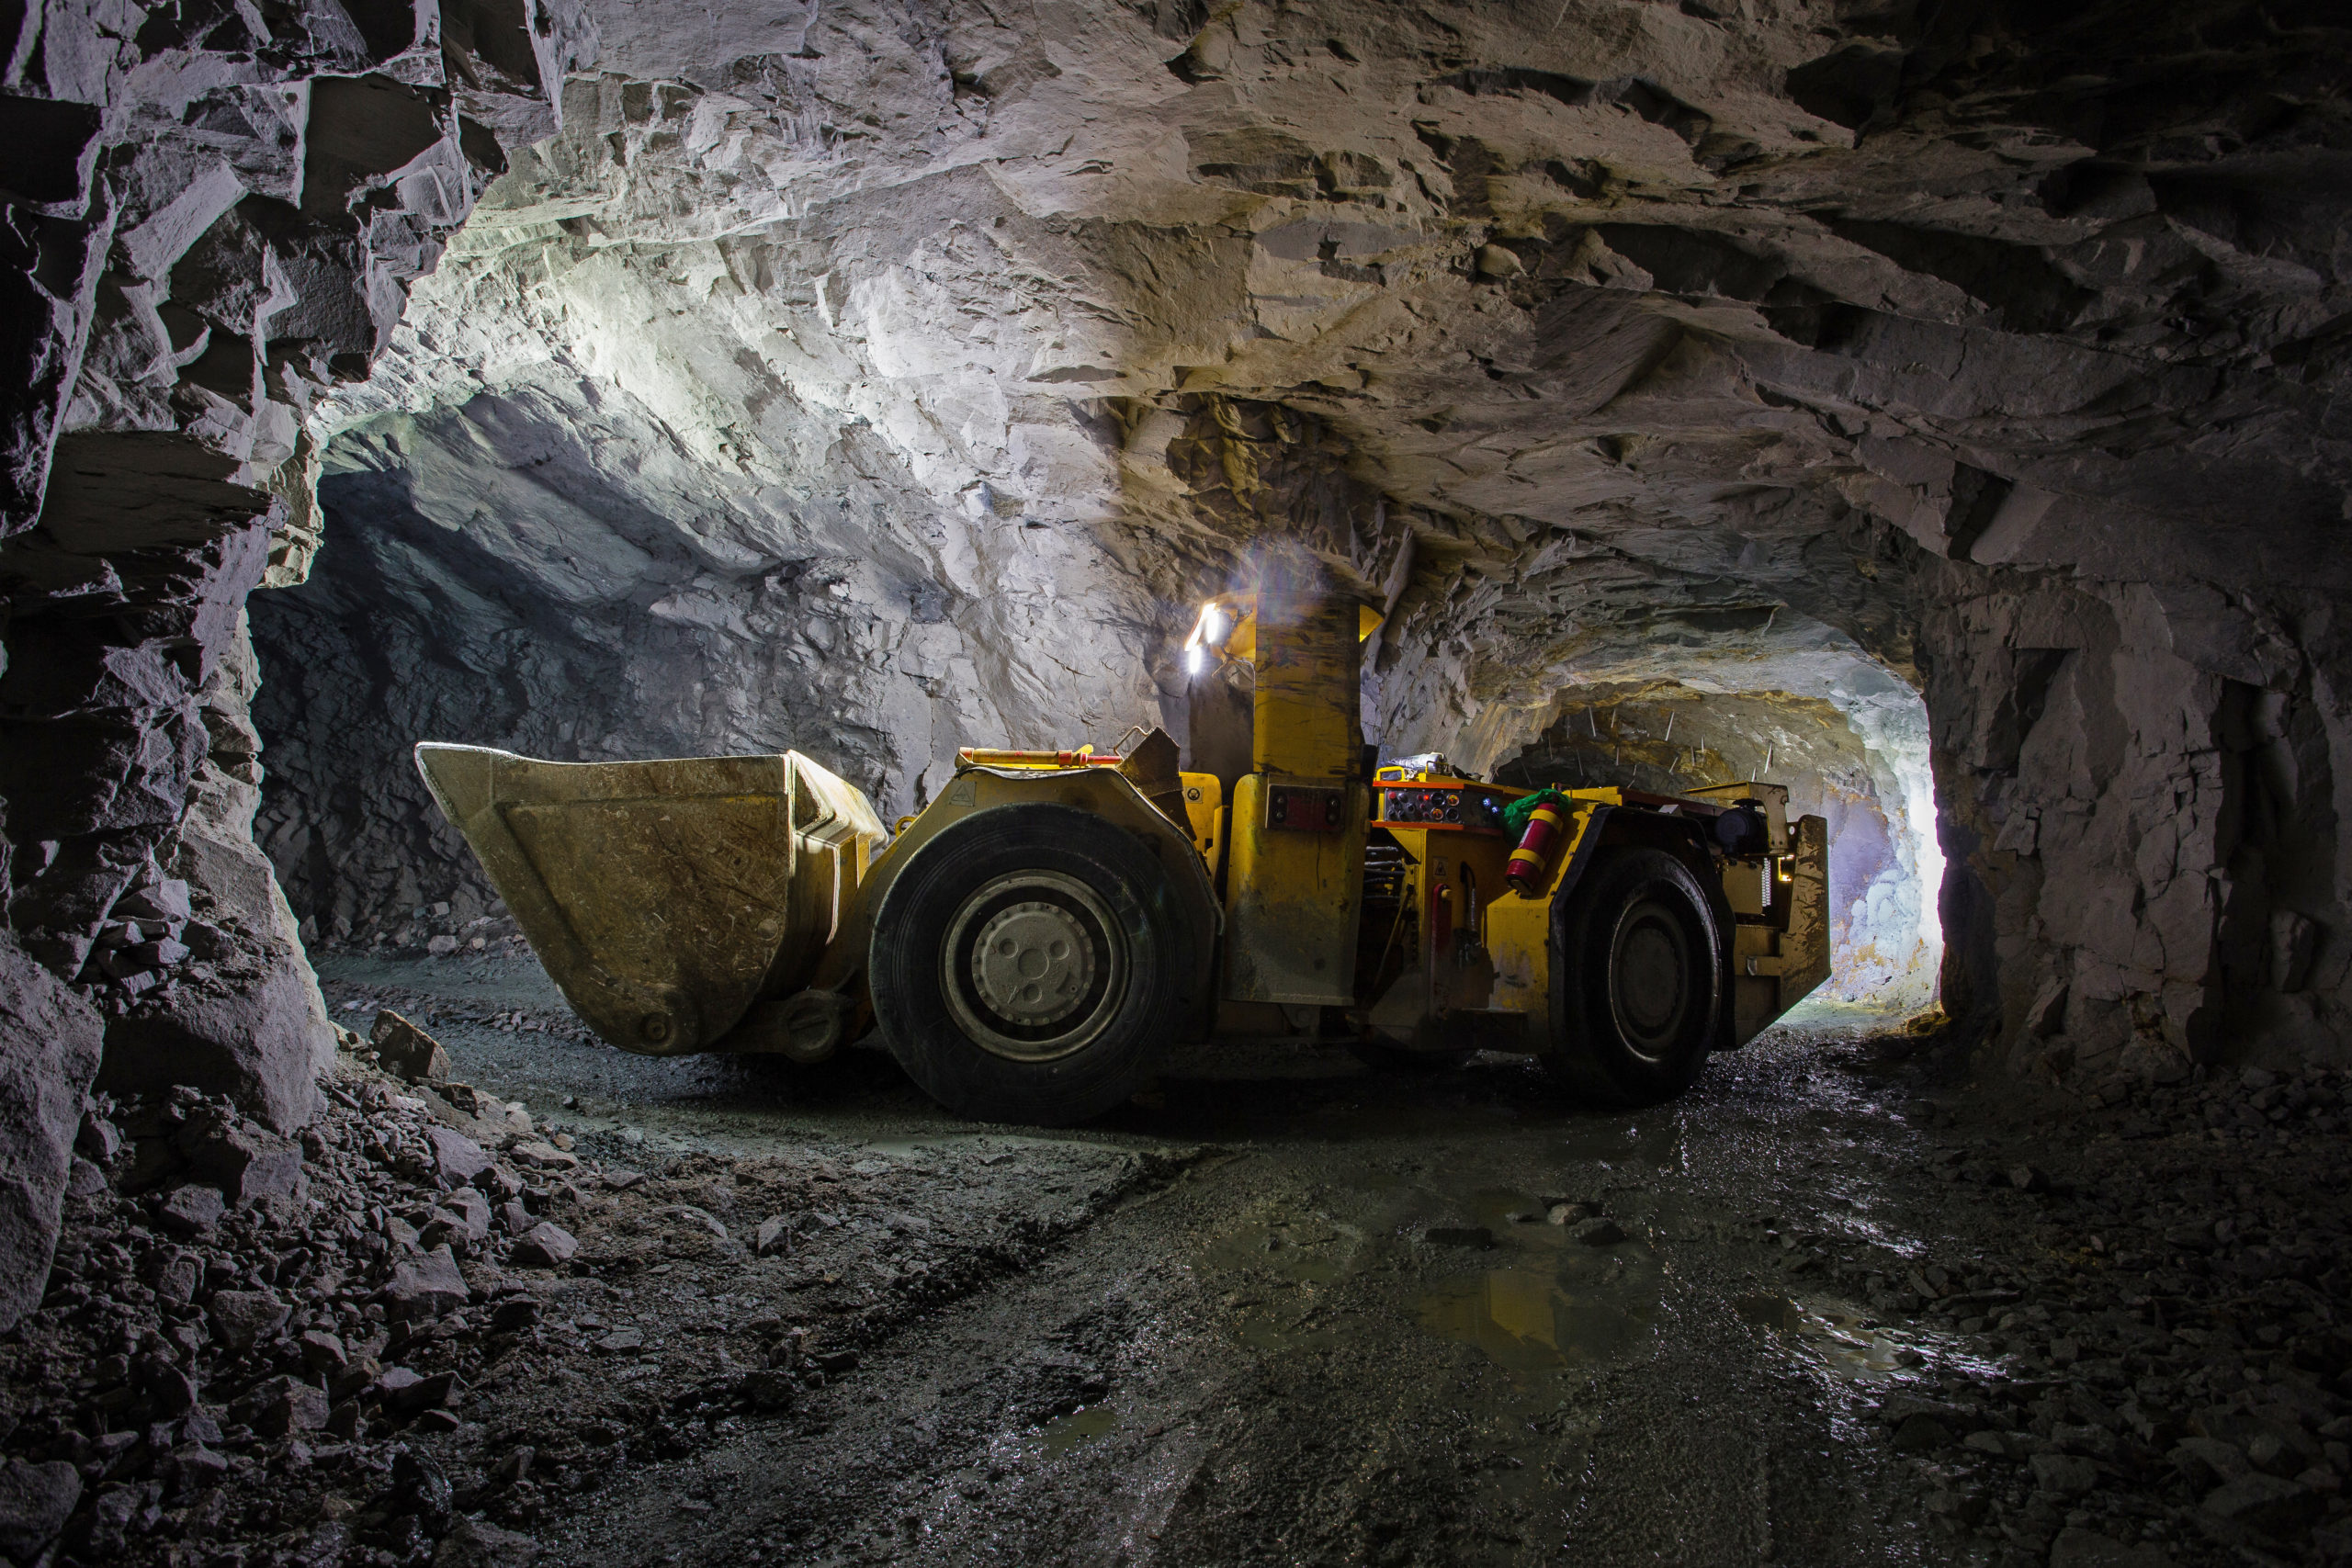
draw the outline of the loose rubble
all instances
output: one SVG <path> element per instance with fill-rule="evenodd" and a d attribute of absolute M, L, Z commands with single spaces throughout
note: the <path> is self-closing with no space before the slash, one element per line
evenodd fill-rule
<path fill-rule="evenodd" d="M 1906 1258 L 1870 1245 L 1864 1226 L 1836 1215 L 1753 1215 L 1751 1235 L 1775 1250 L 1791 1294 L 1821 1290 L 1866 1301 L 1873 1317 L 1837 1327 L 1861 1355 L 1891 1359 L 1897 1389 L 1877 1407 L 1883 1438 L 1917 1464 L 1926 1510 L 1963 1547 L 2002 1563 L 2111 1564 L 2352 1561 L 2352 1325 L 2344 1314 L 2352 1282 L 2352 1192 L 2346 1192 L 2344 1135 L 2352 1077 L 2335 1070 L 2193 1069 L 2178 1063 L 2150 1076 L 2117 1075 L 2076 1098 L 1991 1129 L 1972 1096 L 1923 1098 L 1910 1114 L 1948 1135 L 1918 1174 L 1951 1187 L 1951 1238 L 1932 1254 Z"/>
<path fill-rule="evenodd" d="M 807 1392 L 855 1369 L 859 1343 L 1036 1255 L 1091 1211 L 1034 1212 L 1024 1200 L 889 1160 L 679 1158 L 628 1168 L 598 1159 L 511 1105 L 457 1082 L 411 1084 L 386 1073 L 377 1048 L 346 1030 L 318 1120 L 288 1140 L 190 1088 L 152 1099 L 97 1096 L 83 1123 L 62 1241 L 43 1303 L 0 1342 L 0 1554 L 75 1563 L 526 1563 L 537 1555 L 532 1528 L 617 1467 L 683 1451 L 754 1412 L 780 1418 Z M 1109 1154 L 1094 1160 L 1089 1201 L 1104 1201 L 1155 1171 L 1146 1161 Z M 378 1036 L 432 1040 L 387 1012 Z"/>

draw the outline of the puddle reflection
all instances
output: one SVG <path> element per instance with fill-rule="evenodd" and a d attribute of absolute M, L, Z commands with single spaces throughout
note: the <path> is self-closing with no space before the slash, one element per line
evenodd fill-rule
<path fill-rule="evenodd" d="M 1498 1364 L 1516 1371 L 1532 1372 L 1621 1360 L 1645 1344 L 1651 1329 L 1645 1314 L 1586 1293 L 1570 1293 L 1555 1275 L 1527 1269 L 1496 1269 L 1442 1283 L 1419 1302 L 1419 1324 L 1430 1334 L 1476 1346 Z"/>
<path fill-rule="evenodd" d="M 1743 1319 L 1773 1331 L 1801 1359 L 1842 1381 L 1857 1382 L 1886 1381 L 1920 1373 L 1956 1372 L 1980 1377 L 1998 1374 L 1999 1364 L 1976 1353 L 1960 1337 L 1940 1332 L 1881 1324 L 1851 1304 L 1827 1298 L 1795 1299 L 1771 1293 L 1738 1296 L 1732 1304 Z"/>
<path fill-rule="evenodd" d="M 1114 1429 L 1117 1424 L 1117 1414 L 1109 1404 L 1097 1404 L 1055 1418 L 1036 1429 L 1046 1459 L 1058 1458 Z"/>

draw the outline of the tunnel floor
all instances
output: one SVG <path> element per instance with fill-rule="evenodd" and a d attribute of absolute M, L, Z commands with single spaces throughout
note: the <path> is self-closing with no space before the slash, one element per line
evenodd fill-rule
<path fill-rule="evenodd" d="M 1711 1067 L 1685 1100 L 1643 1113 L 1601 1114 L 1566 1104 L 1528 1064 L 1495 1056 L 1426 1077 L 1373 1073 L 1338 1048 L 1227 1044 L 1197 1050 L 1105 1125 L 1023 1133 L 951 1121 L 865 1051 L 811 1078 L 764 1062 L 638 1060 L 548 1032 L 574 1026 L 535 963 L 329 959 L 321 976 L 340 1021 L 364 1024 L 386 1005 L 425 1022 L 451 1053 L 454 1079 L 527 1107 L 537 1138 L 564 1134 L 575 1168 L 540 1145 L 533 1201 L 580 1240 L 579 1257 L 553 1271 L 467 1265 L 479 1304 L 373 1347 L 389 1362 L 458 1373 L 452 1409 L 288 1447 L 248 1434 L 246 1527 L 315 1519 L 364 1543 L 406 1528 L 390 1453 L 413 1446 L 452 1481 L 456 1510 L 532 1536 L 560 1562 L 2220 1562 L 2334 1539 L 2346 1424 L 2316 1366 L 2344 1348 L 2323 1291 L 2340 1285 L 2344 1206 L 2327 1085 L 2317 1077 L 2289 1116 L 2236 1077 L 2100 1110 L 1974 1089 L 1883 1016 L 1818 1006 Z M 346 1056 L 334 1083 L 346 1147 L 429 1100 Z M 2274 1231 L 2216 1238 L 2188 1213 L 2217 1174 L 2242 1220 L 2284 1194 L 2301 1206 Z M 480 1303 L 526 1293 L 541 1304 L 523 1327 Z M 2129 1179 L 2154 1195 L 2119 1210 L 2102 1192 Z"/>

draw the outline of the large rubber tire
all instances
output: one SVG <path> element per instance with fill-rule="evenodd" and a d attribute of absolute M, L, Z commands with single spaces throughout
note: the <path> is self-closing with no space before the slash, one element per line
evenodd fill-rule
<path fill-rule="evenodd" d="M 1581 1098 L 1616 1107 L 1645 1106 L 1679 1096 L 1695 1079 L 1713 1044 L 1728 990 L 1724 938 L 1702 884 L 1680 860 L 1657 849 L 1623 847 L 1609 851 L 1590 868 L 1555 915 L 1551 953 L 1553 1042 L 1543 1060 L 1551 1073 Z"/>
<path fill-rule="evenodd" d="M 1135 836 L 1091 814 L 1060 805 L 991 807 L 956 823 L 922 847 L 888 891 L 877 912 L 869 953 L 870 988 L 877 1024 L 893 1056 L 926 1093 L 950 1111 L 979 1120 L 1059 1126 L 1096 1117 L 1131 1097 L 1155 1070 L 1180 1025 L 1195 955 L 1191 930 L 1156 859 Z"/>

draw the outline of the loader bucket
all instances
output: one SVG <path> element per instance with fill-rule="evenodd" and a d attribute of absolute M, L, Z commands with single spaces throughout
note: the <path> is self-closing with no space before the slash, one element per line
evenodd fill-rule
<path fill-rule="evenodd" d="M 598 763 L 546 762 L 491 749 L 426 743 L 415 747 L 416 763 L 437 804 L 465 838 L 542 963 L 579 1015 L 609 1044 L 645 1055 L 675 1055 L 713 1048 L 755 1002 L 783 997 L 805 985 L 827 944 L 851 918 L 867 859 L 884 832 L 863 792 L 798 754 Z"/>

